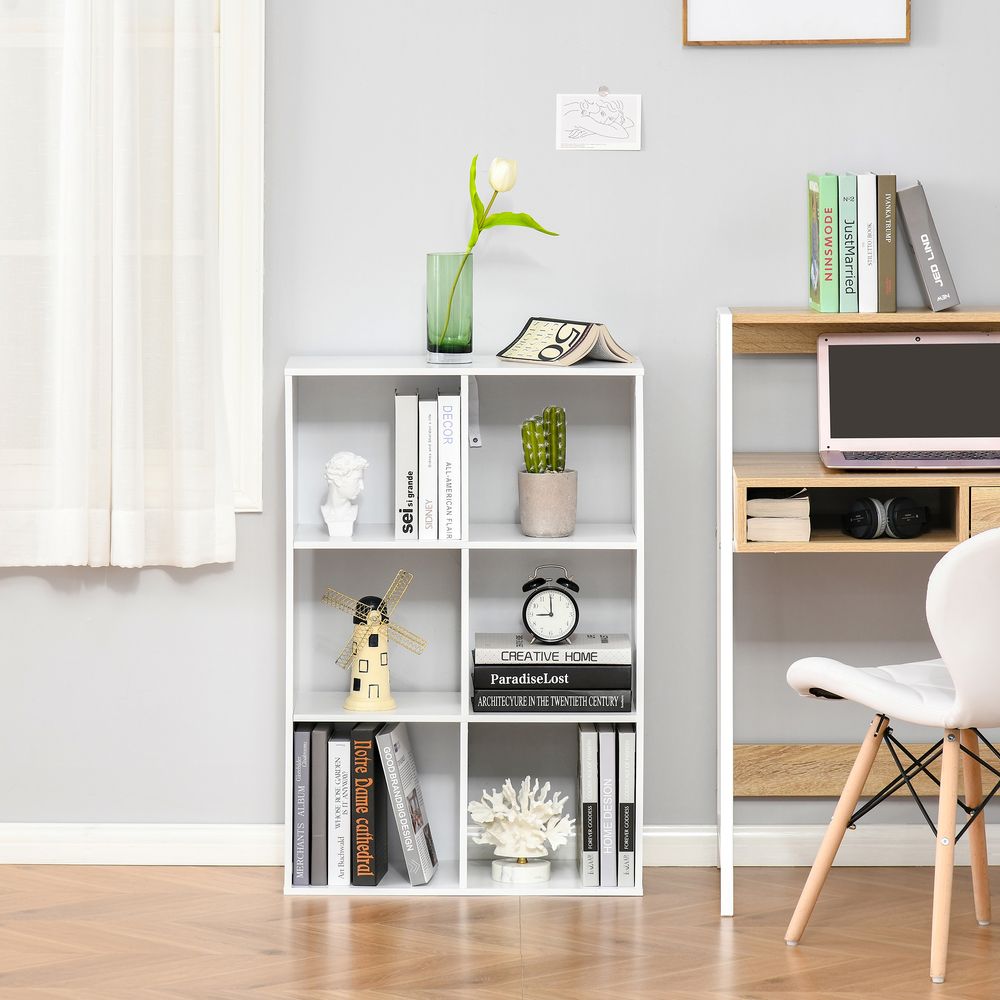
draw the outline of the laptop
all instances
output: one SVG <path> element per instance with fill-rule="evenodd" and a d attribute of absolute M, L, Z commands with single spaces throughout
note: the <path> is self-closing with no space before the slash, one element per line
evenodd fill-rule
<path fill-rule="evenodd" d="M 820 459 L 827 467 L 842 469 L 1000 469 L 1000 333 L 898 333 L 879 335 L 834 335 L 817 338 Z"/>

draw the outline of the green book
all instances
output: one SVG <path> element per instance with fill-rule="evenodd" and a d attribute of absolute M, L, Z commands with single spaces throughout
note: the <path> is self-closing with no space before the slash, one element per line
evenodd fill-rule
<path fill-rule="evenodd" d="M 852 173 L 838 176 L 839 202 L 839 255 L 840 273 L 839 310 L 843 313 L 857 313 L 859 309 L 858 286 L 858 222 L 857 199 L 857 176 Z"/>
<path fill-rule="evenodd" d="M 837 174 L 808 174 L 809 246 L 809 298 L 811 308 L 821 312 L 839 313 L 840 303 L 838 214 L 839 189 Z"/>

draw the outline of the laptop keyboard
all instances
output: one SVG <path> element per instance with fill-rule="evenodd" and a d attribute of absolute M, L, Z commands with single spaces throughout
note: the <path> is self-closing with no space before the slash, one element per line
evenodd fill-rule
<path fill-rule="evenodd" d="M 896 452 L 880 451 L 854 451 L 844 453 L 846 459 L 854 461 L 919 460 L 933 461 L 946 460 L 1000 460 L 1000 451 L 900 451 Z"/>

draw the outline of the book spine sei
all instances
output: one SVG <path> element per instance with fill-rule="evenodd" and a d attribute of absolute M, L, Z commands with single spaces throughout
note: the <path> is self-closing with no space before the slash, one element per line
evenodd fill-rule
<path fill-rule="evenodd" d="M 462 419 L 460 395 L 438 395 L 438 476 L 439 538 L 447 540 L 461 539 L 461 465 Z"/>
<path fill-rule="evenodd" d="M 878 307 L 877 232 L 877 179 L 874 173 L 858 174 L 857 181 L 858 255 L 858 308 L 860 313 L 877 313 Z"/>
<path fill-rule="evenodd" d="M 417 536 L 417 506 L 419 481 L 417 447 L 418 441 L 418 396 L 409 394 L 395 396 L 395 495 L 394 538 L 401 540 Z"/>
<path fill-rule="evenodd" d="M 630 688 L 632 683 L 632 665 L 598 665 L 570 666 L 552 670 L 526 668 L 522 665 L 477 665 L 473 666 L 473 687 L 478 690 L 533 689 L 563 690 L 620 689 Z"/>
<path fill-rule="evenodd" d="M 387 861 L 385 791 L 380 788 L 379 776 L 381 770 L 376 759 L 375 738 L 379 724 L 361 723 L 352 728 L 351 741 L 352 845 L 351 868 L 351 884 L 357 886 L 372 886 L 379 884 L 387 869 Z"/>
<path fill-rule="evenodd" d="M 857 176 L 852 174 L 838 176 L 839 240 L 839 263 L 840 271 L 839 310 L 843 313 L 855 313 L 859 311 L 858 296 L 858 245 Z"/>
<path fill-rule="evenodd" d="M 328 884 L 327 862 L 328 858 L 328 763 L 329 757 L 328 744 L 333 731 L 333 723 L 316 723 L 311 734 L 310 761 L 310 873 L 309 885 L 324 886 Z"/>
<path fill-rule="evenodd" d="M 578 826 L 578 865 L 582 886 L 589 887 L 600 886 L 600 870 L 599 865 L 600 837 L 598 758 L 598 735 L 593 724 L 584 723 L 579 726 Z"/>
<path fill-rule="evenodd" d="M 438 491 L 437 455 L 438 443 L 437 412 L 437 399 L 433 400 L 418 400 L 418 429 L 419 437 L 418 454 L 419 476 L 418 536 L 420 540 L 438 540 Z"/>
<path fill-rule="evenodd" d="M 898 208 L 921 280 L 926 304 L 934 311 L 941 311 L 958 305 L 960 301 L 949 267 L 947 263 L 922 185 L 918 182 L 914 187 L 901 190 L 897 193 Z"/>
<path fill-rule="evenodd" d="M 631 710 L 632 696 L 631 690 L 555 691 L 547 690 L 477 690 L 472 693 L 472 709 L 476 712 L 545 712 L 552 713 L 581 711 L 590 712 L 626 712 Z"/>
<path fill-rule="evenodd" d="M 351 824 L 350 737 L 338 726 L 328 744 L 328 884 L 333 885 L 350 885 Z"/>
<path fill-rule="evenodd" d="M 635 885 L 635 855 L 636 737 L 635 726 L 630 723 L 617 726 L 618 776 L 618 847 L 617 881 L 619 886 L 631 887 Z"/>
<path fill-rule="evenodd" d="M 809 232 L 809 263 L 810 307 L 821 312 L 839 312 L 838 193 L 837 176 L 832 174 L 810 174 L 808 178 Z"/>
<path fill-rule="evenodd" d="M 878 230 L 878 251 L 877 256 L 878 278 L 878 312 L 897 312 L 896 280 L 896 179 L 894 175 L 878 175 L 877 180 Z"/>
<path fill-rule="evenodd" d="M 295 723 L 293 734 L 293 872 L 292 884 L 298 886 L 308 886 L 310 882 L 309 860 L 310 784 L 310 742 L 312 725 L 304 723 Z"/>
<path fill-rule="evenodd" d="M 610 724 L 601 724 L 596 727 L 598 734 L 599 806 L 600 833 L 599 854 L 600 886 L 617 886 L 617 851 L 616 740 L 615 727 Z"/>

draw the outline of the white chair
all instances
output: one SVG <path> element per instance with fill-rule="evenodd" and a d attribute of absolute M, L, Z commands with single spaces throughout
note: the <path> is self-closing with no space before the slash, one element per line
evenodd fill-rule
<path fill-rule="evenodd" d="M 968 818 L 958 835 L 969 834 L 976 917 L 982 927 L 991 921 L 984 807 L 1000 787 L 1000 781 L 983 796 L 982 767 L 1000 777 L 1000 771 L 980 757 L 980 740 L 1000 759 L 997 751 L 979 730 L 1000 726 L 1000 528 L 970 538 L 946 554 L 931 572 L 926 595 L 926 617 L 941 659 L 862 669 L 817 656 L 799 660 L 791 666 L 786 679 L 802 696 L 849 699 L 877 711 L 848 778 L 785 935 L 787 945 L 798 945 L 847 829 L 865 813 L 905 785 L 916 800 L 936 837 L 930 973 L 933 983 L 944 982 L 948 942 L 957 811 L 960 807 Z M 918 760 L 891 734 L 890 719 L 943 729 L 943 739 Z M 859 809 L 854 811 L 877 754 L 884 742 L 894 757 L 900 775 Z M 938 817 L 936 830 L 910 781 L 940 757 L 941 765 Z M 958 797 L 959 760 L 963 762 L 964 801 Z"/>

